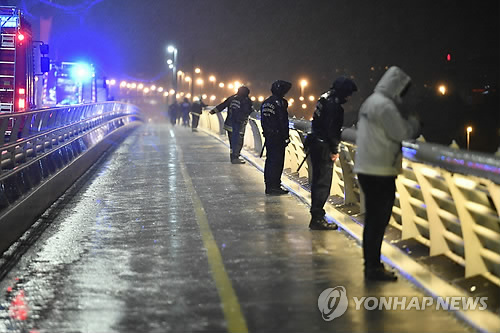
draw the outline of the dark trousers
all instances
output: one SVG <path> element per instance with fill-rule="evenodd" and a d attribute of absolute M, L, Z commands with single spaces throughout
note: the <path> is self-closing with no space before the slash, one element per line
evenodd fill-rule
<path fill-rule="evenodd" d="M 264 172 L 264 180 L 267 188 L 279 188 L 281 183 L 281 175 L 284 167 L 285 151 L 286 146 L 284 141 L 281 137 L 277 137 L 267 136 L 265 143 L 267 152 L 266 157 Z"/>
<path fill-rule="evenodd" d="M 239 158 L 241 150 L 243 146 L 244 135 L 245 127 L 246 123 L 234 122 L 232 124 L 232 134 L 230 140 L 230 144 L 232 152 L 232 158 L 235 159 Z"/>
<path fill-rule="evenodd" d="M 198 127 L 200 115 L 196 113 L 191 113 L 192 117 L 192 121 L 191 126 L 192 124 L 192 129 L 196 129 Z"/>
<path fill-rule="evenodd" d="M 366 211 L 363 235 L 363 250 L 365 262 L 365 267 L 372 268 L 380 265 L 380 258 L 381 248 L 386 226 L 388 225 L 392 212 L 392 208 L 394 204 L 396 187 L 395 182 L 396 176 L 378 176 L 358 174 L 358 179 L 363 192 L 365 196 L 365 207 Z"/>
<path fill-rule="evenodd" d="M 311 209 L 310 211 L 313 219 L 324 217 L 325 213 L 324 206 L 330 194 L 330 190 L 332 181 L 333 169 L 333 162 L 330 156 L 330 150 L 328 144 L 322 143 L 318 141 L 314 141 L 309 148 L 312 165 L 311 203 Z"/>

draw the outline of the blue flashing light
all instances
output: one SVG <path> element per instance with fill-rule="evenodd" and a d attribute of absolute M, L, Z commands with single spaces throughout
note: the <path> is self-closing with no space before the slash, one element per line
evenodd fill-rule
<path fill-rule="evenodd" d="M 85 63 L 77 63 L 72 69 L 71 67 L 70 75 L 73 80 L 80 82 L 87 82 L 91 80 L 93 76 L 93 71 L 90 65 Z"/>

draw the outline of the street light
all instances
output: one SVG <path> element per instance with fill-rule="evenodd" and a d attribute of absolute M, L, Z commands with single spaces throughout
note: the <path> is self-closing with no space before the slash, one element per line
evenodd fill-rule
<path fill-rule="evenodd" d="M 201 95 L 201 90 L 204 82 L 203 79 L 199 78 L 196 80 L 196 84 L 200 86 L 199 92 Z"/>
<path fill-rule="evenodd" d="M 300 96 L 303 96 L 304 94 L 304 89 L 308 84 L 307 80 L 303 79 L 300 82 L 300 89 L 301 93 Z"/>
<path fill-rule="evenodd" d="M 191 94 L 193 93 L 191 88 L 192 82 L 192 78 L 190 76 L 186 76 L 185 79 L 186 82 L 188 82 L 188 91 L 192 92 L 191 93 Z"/>
<path fill-rule="evenodd" d="M 173 58 L 172 63 L 169 63 L 168 59 L 167 62 L 169 64 L 169 68 L 173 70 L 172 71 L 173 89 L 177 91 L 177 55 L 178 51 L 177 48 L 172 45 L 169 45 L 167 48 L 167 52 L 173 54 Z"/>
<path fill-rule="evenodd" d="M 201 73 L 201 69 L 199 68 L 195 68 L 195 72 L 196 74 L 200 74 Z"/>
<path fill-rule="evenodd" d="M 474 129 L 470 126 L 469 125 L 466 129 L 467 135 L 467 150 L 469 150 L 470 140 L 470 134 L 473 130 Z"/>

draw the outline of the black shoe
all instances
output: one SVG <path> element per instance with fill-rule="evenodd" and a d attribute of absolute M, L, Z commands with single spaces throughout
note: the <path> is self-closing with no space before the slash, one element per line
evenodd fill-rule
<path fill-rule="evenodd" d="M 321 218 L 315 218 L 311 219 L 311 221 L 308 227 L 312 230 L 337 230 L 338 226 L 334 223 L 330 223 L 323 217 Z"/>
<path fill-rule="evenodd" d="M 268 195 L 284 195 L 289 193 L 289 191 L 281 187 L 276 187 L 278 188 L 270 188 L 265 190 L 265 193 Z"/>
<path fill-rule="evenodd" d="M 233 158 L 232 160 L 231 158 L 231 163 L 234 164 L 244 164 L 246 163 L 244 159 L 240 158 Z"/>
<path fill-rule="evenodd" d="M 397 277 L 394 272 L 385 269 L 385 267 L 381 264 L 380 266 L 372 267 L 374 268 L 366 267 L 365 268 L 364 274 L 366 280 L 377 281 L 396 281 Z"/>

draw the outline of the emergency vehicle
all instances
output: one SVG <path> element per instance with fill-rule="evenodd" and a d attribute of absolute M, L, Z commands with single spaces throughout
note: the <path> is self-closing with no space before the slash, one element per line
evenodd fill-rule
<path fill-rule="evenodd" d="M 0 41 L 0 113 L 8 113 L 24 111 L 30 109 L 35 106 L 34 70 L 33 39 L 31 26 L 23 16 L 20 10 L 14 7 L 0 6 L 0 26 L 1 30 Z"/>

